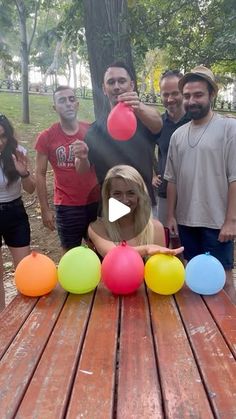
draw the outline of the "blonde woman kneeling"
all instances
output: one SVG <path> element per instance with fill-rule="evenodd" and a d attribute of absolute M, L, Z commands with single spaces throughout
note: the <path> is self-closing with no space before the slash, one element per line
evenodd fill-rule
<path fill-rule="evenodd" d="M 131 246 L 135 248 L 142 257 L 150 256 L 157 253 L 163 253 L 173 255 L 177 255 L 183 251 L 183 247 L 176 249 L 170 249 L 166 247 L 165 231 L 163 225 L 158 221 L 153 219 L 151 215 L 151 205 L 146 186 L 143 179 L 136 169 L 130 166 L 124 165 L 118 165 L 108 171 L 103 184 L 102 191 L 102 218 L 99 218 L 94 222 L 89 225 L 88 234 L 98 253 L 103 257 L 113 248 L 122 241 L 126 241 Z M 108 216 L 109 198 L 114 198 L 130 208 L 130 212 L 124 216 L 111 223 Z"/>

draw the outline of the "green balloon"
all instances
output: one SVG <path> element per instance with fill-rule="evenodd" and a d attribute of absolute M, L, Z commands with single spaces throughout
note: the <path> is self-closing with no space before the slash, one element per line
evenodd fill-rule
<path fill-rule="evenodd" d="M 95 289 L 99 282 L 101 277 L 101 263 L 96 253 L 87 247 L 80 246 L 70 250 L 64 254 L 59 263 L 58 268 L 58 280 L 61 285 L 65 290 L 75 294 L 82 294 L 87 293 Z"/>

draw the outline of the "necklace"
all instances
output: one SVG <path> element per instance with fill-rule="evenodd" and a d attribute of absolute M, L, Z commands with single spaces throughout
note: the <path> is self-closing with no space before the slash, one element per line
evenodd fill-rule
<path fill-rule="evenodd" d="M 213 113 L 210 119 L 206 125 L 202 132 L 196 142 L 196 139 L 194 139 L 194 143 L 196 144 L 191 144 L 190 139 L 190 131 L 192 123 L 192 121 L 190 124 L 188 130 L 188 134 L 187 138 L 188 140 L 188 144 L 191 148 L 195 148 L 199 143 L 203 136 L 210 124 L 214 116 L 214 113 Z"/>

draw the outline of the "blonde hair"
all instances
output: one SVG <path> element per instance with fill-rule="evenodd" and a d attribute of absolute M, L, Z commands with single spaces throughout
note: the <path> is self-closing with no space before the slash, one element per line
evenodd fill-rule
<path fill-rule="evenodd" d="M 102 209 L 103 221 L 109 237 L 113 242 L 118 243 L 122 241 L 122 239 L 118 220 L 114 222 L 109 222 L 108 215 L 108 202 L 110 197 L 111 185 L 112 179 L 117 178 L 123 179 L 126 182 L 133 182 L 135 185 L 135 189 L 138 199 L 137 206 L 134 211 L 134 233 L 137 240 L 137 245 L 153 243 L 154 235 L 154 229 L 152 220 L 151 203 L 146 186 L 142 177 L 137 170 L 130 166 L 126 165 L 118 165 L 111 168 L 107 173 L 102 188 Z M 143 230 L 140 233 L 140 226 L 144 226 Z"/>

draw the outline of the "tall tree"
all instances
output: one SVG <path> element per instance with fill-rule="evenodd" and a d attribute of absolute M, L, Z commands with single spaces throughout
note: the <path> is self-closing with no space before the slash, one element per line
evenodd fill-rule
<path fill-rule="evenodd" d="M 17 32 L 15 29 L 13 18 L 13 8 L 11 4 L 7 3 L 0 0 L 0 61 L 2 72 L 1 76 L 7 78 L 11 76 L 14 64 L 13 60 L 13 56 L 17 56 L 18 50 L 17 52 L 16 44 L 15 40 L 17 36 Z"/>
<path fill-rule="evenodd" d="M 29 56 L 32 43 L 36 28 L 37 23 L 38 11 L 40 6 L 41 0 L 29 1 L 18 0 L 14 0 L 15 5 L 17 9 L 19 21 L 20 37 L 20 42 L 21 46 L 20 50 L 21 58 L 22 89 L 22 109 L 23 113 L 22 115 L 22 119 L 24 123 L 30 123 L 29 110 L 29 96 L 28 92 L 29 82 L 29 68 L 28 70 L 29 62 Z M 30 15 L 31 19 L 33 16 L 33 22 L 31 34 L 28 38 L 27 29 L 27 19 Z"/>
<path fill-rule="evenodd" d="M 104 96 L 102 90 L 103 75 L 106 68 L 111 62 L 118 60 L 124 60 L 130 67 L 133 72 L 134 72 L 127 21 L 127 0 L 84 0 L 85 30 L 87 45 L 89 62 L 93 89 L 94 106 L 95 116 L 98 117 L 104 110 L 101 103 L 105 106 Z"/>

